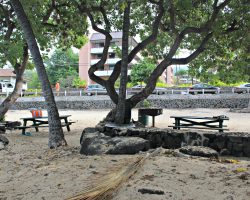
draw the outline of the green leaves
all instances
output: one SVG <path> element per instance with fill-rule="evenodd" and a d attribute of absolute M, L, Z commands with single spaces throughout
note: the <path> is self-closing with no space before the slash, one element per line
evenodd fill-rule
<path fill-rule="evenodd" d="M 130 77 L 133 84 L 138 84 L 138 82 L 147 82 L 150 75 L 156 66 L 156 63 L 151 60 L 152 59 L 146 58 L 145 59 L 132 67 L 131 73 Z"/>
<path fill-rule="evenodd" d="M 78 55 L 74 53 L 72 49 L 69 49 L 65 51 L 61 49 L 57 49 L 47 61 L 46 59 L 46 66 L 47 64 L 46 70 L 49 77 L 50 82 L 53 84 L 57 83 L 56 82 L 61 80 L 61 86 L 64 87 L 68 87 L 72 86 L 72 82 L 75 77 L 78 77 Z"/>

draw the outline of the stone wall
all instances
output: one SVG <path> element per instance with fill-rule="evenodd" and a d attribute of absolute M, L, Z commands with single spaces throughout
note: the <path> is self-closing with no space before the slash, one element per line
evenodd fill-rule
<path fill-rule="evenodd" d="M 164 108 L 225 108 L 243 108 L 247 107 L 250 100 L 250 94 L 239 95 L 235 94 L 213 95 L 205 94 L 207 95 L 153 95 L 148 98 L 152 105 L 152 106 Z M 59 109 L 94 109 L 109 109 L 115 107 L 108 96 L 103 95 L 101 96 L 93 96 L 89 97 L 85 96 L 79 97 L 56 97 L 56 102 Z M 21 98 L 13 105 L 11 109 L 19 109 L 40 108 L 45 109 L 45 103 L 44 98 L 40 97 L 35 98 Z M 137 106 L 140 107 L 140 105 Z"/>
<path fill-rule="evenodd" d="M 250 157 L 250 133 L 236 132 L 227 132 L 223 133 L 208 131 L 210 132 L 200 131 L 186 131 L 170 129 L 146 128 L 117 129 L 111 129 L 107 128 L 104 130 L 104 134 L 112 137 L 119 136 L 139 137 L 149 141 L 150 145 L 150 148 L 154 148 L 161 147 L 168 149 L 176 149 L 187 145 L 194 146 L 204 146 L 209 147 L 215 150 L 221 154 L 219 155 L 226 155 L 242 157 Z"/>

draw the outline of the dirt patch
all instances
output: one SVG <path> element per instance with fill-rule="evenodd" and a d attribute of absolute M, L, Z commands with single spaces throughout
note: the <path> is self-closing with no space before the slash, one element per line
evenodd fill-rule
<path fill-rule="evenodd" d="M 65 131 L 65 136 L 69 146 L 51 150 L 47 148 L 48 138 L 48 129 L 42 129 L 38 132 L 31 130 L 32 136 L 25 136 L 21 135 L 21 131 L 9 131 L 4 135 L 11 141 L 7 149 L 0 151 L 0 199 L 8 199 L 12 200 L 19 199 L 31 200 L 35 199 L 58 200 L 65 199 L 82 192 L 88 186 L 93 186 L 97 183 L 102 180 L 103 175 L 114 172 L 121 167 L 123 167 L 132 162 L 139 156 L 146 156 L 143 154 L 131 156 L 125 155 L 119 155 L 85 156 L 79 154 L 80 146 L 79 141 L 82 130 L 86 127 L 95 125 L 100 120 L 108 113 L 108 110 L 90 111 L 69 111 L 60 111 L 61 114 L 72 114 L 72 121 L 78 122 L 72 125 L 71 132 Z M 207 200 L 214 199 L 219 200 L 232 199 L 239 200 L 248 199 L 250 195 L 250 163 L 249 159 L 240 158 L 240 162 L 218 162 L 210 159 L 189 157 L 176 157 L 175 155 L 165 152 L 148 159 L 135 175 L 125 182 L 119 190 L 114 193 L 113 199 L 118 200 L 122 200 L 141 199 L 145 200 L 160 199 L 198 199 Z M 228 126 L 230 130 L 237 131 L 249 131 L 250 127 L 249 120 L 250 114 L 232 113 L 225 109 L 214 110 L 206 109 L 196 109 L 192 110 L 165 110 L 163 115 L 156 117 L 156 127 L 165 128 L 173 122 L 169 117 L 171 115 L 191 115 L 206 116 L 225 115 L 229 117 Z M 9 111 L 5 120 L 16 120 L 30 115 L 29 111 Z M 152 194 L 137 192 L 140 191 L 161 191 L 165 194 Z M 132 117 L 137 120 L 137 111 L 134 111 Z"/>

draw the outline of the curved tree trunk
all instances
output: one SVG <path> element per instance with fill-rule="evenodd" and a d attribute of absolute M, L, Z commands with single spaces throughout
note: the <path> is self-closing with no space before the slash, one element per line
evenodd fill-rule
<path fill-rule="evenodd" d="M 130 121 L 131 120 L 125 122 L 125 109 L 127 112 L 126 103 L 126 87 L 127 83 L 128 63 L 128 42 L 129 38 L 130 18 L 130 2 L 128 2 L 126 7 L 124 11 L 123 22 L 123 27 L 122 46 L 122 56 L 121 67 L 120 84 L 118 100 L 116 116 L 115 121 L 116 124 L 123 124 L 127 122 L 128 124 Z"/>
<path fill-rule="evenodd" d="M 16 81 L 14 89 L 12 93 L 1 103 L 0 108 L 0 118 L 4 118 L 3 117 L 7 112 L 11 106 L 11 105 L 15 103 L 15 102 L 19 97 L 21 93 L 22 89 L 23 81 L 23 74 L 25 70 L 26 65 L 28 60 L 28 47 L 26 44 L 23 49 L 24 53 L 23 54 L 23 60 L 21 65 L 17 63 L 14 67 L 14 68 L 16 75 Z"/>
<path fill-rule="evenodd" d="M 18 20 L 24 33 L 24 35 L 33 58 L 40 81 L 41 81 L 43 93 L 45 98 L 47 108 L 49 125 L 49 140 L 48 144 L 50 148 L 53 148 L 66 144 L 66 139 L 65 141 L 63 131 L 62 129 L 58 111 L 55 101 L 51 86 L 45 69 L 41 55 L 37 44 L 36 39 L 34 34 L 30 23 L 27 17 L 19 0 L 12 0 L 10 1 L 15 11 Z"/>

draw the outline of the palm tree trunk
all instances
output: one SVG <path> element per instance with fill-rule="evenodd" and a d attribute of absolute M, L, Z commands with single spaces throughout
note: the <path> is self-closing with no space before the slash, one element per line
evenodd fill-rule
<path fill-rule="evenodd" d="M 17 16 L 18 21 L 20 24 L 22 29 L 29 48 L 34 62 L 36 67 L 37 72 L 42 85 L 42 88 L 46 103 L 48 115 L 49 127 L 49 143 L 48 141 L 49 148 L 54 148 L 62 145 L 66 143 L 61 125 L 61 121 L 60 120 L 58 111 L 52 90 L 43 62 L 36 40 L 35 36 L 32 29 L 31 25 L 21 4 L 19 0 L 12 0 L 10 1 L 14 9 Z"/>

